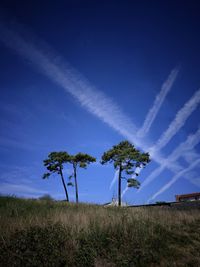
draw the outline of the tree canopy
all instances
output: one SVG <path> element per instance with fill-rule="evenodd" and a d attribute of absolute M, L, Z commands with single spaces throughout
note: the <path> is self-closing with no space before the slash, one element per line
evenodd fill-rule
<path fill-rule="evenodd" d="M 78 204 L 78 190 L 77 173 L 77 169 L 78 167 L 82 168 L 86 168 L 88 164 L 89 164 L 96 161 L 96 158 L 93 157 L 88 154 L 80 153 L 79 153 L 75 155 L 70 155 L 69 162 L 72 163 L 73 167 L 73 176 L 72 174 L 71 178 L 74 177 L 75 184 L 76 196 L 76 201 Z"/>
<path fill-rule="evenodd" d="M 140 182 L 136 178 L 139 174 L 136 169 L 140 168 L 145 167 L 150 161 L 149 153 L 143 153 L 136 149 L 133 144 L 128 141 L 123 141 L 118 144 L 114 146 L 103 154 L 101 160 L 101 164 L 113 163 L 115 169 L 118 170 L 118 201 L 119 207 L 121 204 L 121 180 L 125 179 L 128 187 L 132 187 L 139 188 Z M 73 168 L 73 174 L 68 178 L 70 179 L 74 178 L 76 198 L 76 202 L 78 203 L 78 193 L 77 170 L 79 168 L 85 168 L 91 163 L 96 161 L 97 159 L 88 154 L 82 153 L 78 153 L 75 155 L 70 155 L 64 151 L 54 152 L 49 153 L 48 158 L 43 161 L 47 171 L 43 176 L 43 179 L 49 178 L 51 174 L 55 173 L 60 175 L 65 192 L 67 201 L 69 201 L 68 193 L 63 174 L 63 165 L 67 163 L 72 164 Z M 74 185 L 70 181 L 67 185 Z"/>
<path fill-rule="evenodd" d="M 65 192 L 67 202 L 68 200 L 69 202 L 69 198 L 66 185 L 64 180 L 63 171 L 63 164 L 68 162 L 70 159 L 70 155 L 66 152 L 62 151 L 60 152 L 52 152 L 47 156 L 49 157 L 42 162 L 44 162 L 44 166 L 47 168 L 48 172 L 43 175 L 43 179 L 49 178 L 50 175 L 54 173 L 56 173 L 60 175 Z"/>
<path fill-rule="evenodd" d="M 121 204 L 121 179 L 126 179 L 128 187 L 132 187 L 139 188 L 140 184 L 138 180 L 132 177 L 134 176 L 138 176 L 138 172 L 135 172 L 136 168 L 141 168 L 146 166 L 146 164 L 150 162 L 150 160 L 149 153 L 142 153 L 134 147 L 135 146 L 128 141 L 123 141 L 118 144 L 119 145 L 114 145 L 111 149 L 107 151 L 102 155 L 101 162 L 103 164 L 109 163 L 113 163 L 115 170 L 116 168 L 119 172 L 118 183 L 118 201 L 119 207 Z M 128 178 L 122 176 L 123 172 L 127 175 L 131 176 Z"/>

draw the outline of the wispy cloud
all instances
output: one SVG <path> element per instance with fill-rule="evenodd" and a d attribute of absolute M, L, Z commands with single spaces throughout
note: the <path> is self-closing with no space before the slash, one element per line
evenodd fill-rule
<path fill-rule="evenodd" d="M 194 185 L 200 188 L 200 181 L 199 172 L 199 168 L 197 168 L 193 170 L 188 173 L 186 173 L 188 174 L 184 176 L 184 178 Z M 193 161 L 193 162 L 197 160 L 197 158 Z M 199 160 L 200 156 L 200 154 L 198 158 Z"/>
<path fill-rule="evenodd" d="M 115 173 L 113 178 L 110 184 L 109 190 L 110 189 L 111 190 L 113 186 L 116 182 L 118 178 L 119 172 L 119 171 L 118 169 Z M 135 168 L 135 173 L 137 173 L 139 175 L 142 169 L 138 167 Z M 126 192 L 125 189 L 122 194 L 122 196 L 127 192 L 128 188 L 127 188 Z M 135 178 L 135 175 L 133 175 L 132 178 Z"/>
<path fill-rule="evenodd" d="M 35 40 L 30 43 L 31 38 L 27 39 L 25 34 L 17 30 L 13 27 L 7 26 L 0 24 L 0 40 L 8 47 L 15 51 L 19 55 L 30 62 L 39 72 L 47 76 L 52 81 L 61 87 L 72 96 L 78 103 L 92 114 L 108 125 L 117 132 L 140 148 L 145 151 L 148 151 L 149 145 L 136 136 L 138 129 L 132 121 L 113 100 L 100 91 L 95 87 L 84 77 L 67 63 L 63 62 L 60 56 L 53 52 L 49 48 L 49 47 Z M 195 94 L 177 114 L 175 120 L 170 125 L 166 132 L 161 137 L 156 145 L 151 150 L 151 158 L 161 164 L 163 163 L 163 158 L 159 150 L 164 147 L 184 124 L 186 120 L 196 108 L 200 100 L 200 90 L 195 93 Z M 169 79 L 168 83 L 160 96 L 160 107 L 165 96 L 170 88 L 170 82 L 172 86 L 178 72 L 174 71 Z M 173 168 L 179 169 L 175 162 L 169 166 L 174 166 Z M 158 111 L 154 109 L 155 118 Z M 149 129 L 153 121 L 148 124 Z M 16 28 L 20 28 L 18 24 Z"/>
<path fill-rule="evenodd" d="M 179 68 L 176 68 L 172 70 L 168 78 L 164 83 L 162 86 L 160 91 L 156 97 L 152 107 L 151 108 L 147 114 L 147 115 L 144 122 L 142 127 L 141 127 L 137 133 L 137 136 L 142 138 L 143 137 L 149 132 L 150 128 L 156 117 L 167 95 L 171 89 L 175 81 L 179 71 Z"/>
<path fill-rule="evenodd" d="M 23 140 L 18 139 L 14 138 L 10 138 L 2 136 L 0 136 L 0 147 L 2 148 L 6 148 L 10 147 L 22 150 L 35 150 L 40 149 L 40 150 L 45 148 L 44 145 L 40 145 L 39 143 L 33 142 L 35 143 L 26 142 Z"/>
<path fill-rule="evenodd" d="M 30 197 L 30 196 L 35 197 L 42 196 L 40 195 L 46 194 L 49 192 L 47 191 L 36 188 L 32 186 L 21 184 L 3 183 L 1 183 L 1 186 L 0 193 L 4 195 L 21 195 Z"/>
<path fill-rule="evenodd" d="M 131 189 L 127 186 L 129 185 L 127 184 L 122 193 L 122 199 L 128 190 L 129 189 Z M 142 169 L 143 168 L 136 167 L 135 169 L 135 173 L 137 173 L 139 175 Z M 136 174 L 134 174 L 130 177 L 136 179 L 137 178 Z"/>
<path fill-rule="evenodd" d="M 153 154 L 157 151 L 161 150 L 162 148 L 168 144 L 168 143 L 173 137 L 184 125 L 186 121 L 192 113 L 197 107 L 200 102 L 200 89 L 194 93 L 194 94 L 185 104 L 177 113 L 174 119 L 171 123 L 167 129 L 162 135 L 154 146 L 149 149 L 150 153 Z"/>
<path fill-rule="evenodd" d="M 200 126 L 197 131 L 193 134 L 190 134 L 185 141 L 180 144 L 179 145 L 163 162 L 161 166 L 155 169 L 142 184 L 141 188 L 137 191 L 139 192 L 156 178 L 160 178 L 160 176 L 159 176 L 165 168 L 170 168 L 170 170 L 174 170 L 175 174 L 177 171 L 181 172 L 183 168 L 180 166 L 178 170 L 175 170 L 172 165 L 173 163 L 181 157 L 187 155 L 187 153 L 192 153 L 192 149 L 197 145 L 199 144 L 200 140 Z"/>
<path fill-rule="evenodd" d="M 120 134 L 125 138 L 132 142 L 137 147 L 145 151 L 148 149 L 149 145 L 137 138 L 136 134 L 138 129 L 132 121 L 111 98 L 108 97 L 102 92 L 95 87 L 82 75 L 68 64 L 61 59 L 61 57 L 54 52 L 46 45 L 40 42 L 36 41 L 31 42 L 25 38 L 27 34 L 30 39 L 35 39 L 31 36 L 23 30 L 23 36 L 20 31 L 15 29 L 14 27 L 19 28 L 19 25 L 10 27 L 0 23 L 0 40 L 8 47 L 27 60 L 41 73 L 47 76 L 52 81 L 57 84 L 76 99 L 80 105 Z M 163 159 L 161 154 L 157 153 L 151 157 L 157 162 L 161 163 Z"/>
<path fill-rule="evenodd" d="M 196 167 L 200 164 L 200 159 L 197 159 L 196 161 L 191 164 L 188 168 L 184 169 L 180 172 L 174 176 L 173 177 L 169 182 L 165 184 L 162 188 L 151 197 L 148 201 L 149 202 L 153 200 L 161 194 L 163 193 L 173 185 L 180 177 L 185 175 Z"/>
<path fill-rule="evenodd" d="M 43 45 L 42 47 L 30 42 L 23 37 L 13 29 L 0 24 L 0 39 L 4 44 L 12 49 L 24 58 L 29 60 L 37 69 L 39 71 L 45 75 L 54 82 L 63 88 L 69 93 L 84 107 L 91 113 L 96 116 L 126 138 L 141 147 L 141 143 L 136 137 L 136 133 L 137 129 L 135 125 L 129 117 L 125 115 L 123 111 L 119 107 L 112 99 L 107 97 L 104 93 L 100 91 L 90 84 L 88 80 L 68 64 L 64 63 L 59 56 L 55 54 L 48 48 Z"/>
<path fill-rule="evenodd" d="M 154 158 L 158 152 L 165 146 L 168 144 L 173 137 L 184 125 L 186 121 L 192 113 L 197 107 L 200 102 L 200 88 L 193 95 L 184 105 L 177 113 L 174 119 L 170 124 L 165 132 L 161 136 L 156 144 L 150 148 L 148 150 Z M 200 129 L 193 135 L 189 135 L 186 141 L 180 144 L 172 153 L 168 158 L 163 160 L 160 167 L 156 168 L 148 177 L 143 183 L 140 189 L 137 191 L 138 193 L 151 182 L 162 173 L 165 168 L 171 169 L 170 170 L 175 173 L 179 172 L 183 168 L 175 161 L 180 157 L 186 155 L 186 152 L 191 151 L 200 141 Z"/>
<path fill-rule="evenodd" d="M 115 173 L 113 178 L 110 184 L 109 190 L 110 189 L 111 190 L 116 181 L 117 181 L 119 173 L 119 171 L 118 169 Z"/>
<path fill-rule="evenodd" d="M 125 195 L 129 188 L 130 187 L 126 186 L 122 193 L 121 197 L 123 198 L 124 194 Z"/>
<path fill-rule="evenodd" d="M 196 160 L 198 158 L 200 158 L 200 155 L 193 149 L 191 149 L 191 150 L 186 153 L 187 154 L 182 155 L 182 156 L 188 164 L 190 164 Z"/>
<path fill-rule="evenodd" d="M 197 172 L 196 177 L 190 179 L 190 182 L 194 184 L 195 186 L 200 187 L 200 181 L 199 172 L 198 174 Z"/>
<path fill-rule="evenodd" d="M 37 187 L 34 182 L 35 182 L 37 175 L 35 173 L 34 175 L 34 170 L 29 167 L 21 166 L 14 166 L 16 167 L 3 168 L 6 170 L 0 174 L 0 194 L 7 195 L 14 195 L 32 197 L 37 197 L 48 193 L 48 191 L 42 189 Z"/>

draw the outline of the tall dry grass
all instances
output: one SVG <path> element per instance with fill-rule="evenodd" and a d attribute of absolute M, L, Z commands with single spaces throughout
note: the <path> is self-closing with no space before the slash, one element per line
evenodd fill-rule
<path fill-rule="evenodd" d="M 11 233 L 18 229 L 23 229 L 32 225 L 44 226 L 49 221 L 56 223 L 59 222 L 64 226 L 70 227 L 76 231 L 84 229 L 86 232 L 91 223 L 98 223 L 103 228 L 111 225 L 131 223 L 136 221 L 143 222 L 158 222 L 165 227 L 170 229 L 172 226 L 185 224 L 189 224 L 200 219 L 200 213 L 198 209 L 178 210 L 167 207 L 137 207 L 133 208 L 125 207 L 121 208 L 115 207 L 107 207 L 95 205 L 83 204 L 77 205 L 73 203 L 40 200 L 20 199 L 10 197 L 6 197 L 2 202 L 2 198 L 0 198 L 0 232 L 6 232 Z"/>
<path fill-rule="evenodd" d="M 71 203 L 40 200 L 25 200 L 7 197 L 0 199 L 0 233 L 1 239 L 5 247 L 4 253 L 7 255 L 8 250 L 16 250 L 15 246 L 20 242 L 16 241 L 15 232 L 25 233 L 26 239 L 30 238 L 29 235 L 34 239 L 31 233 L 41 231 L 37 229 L 44 229 L 44 234 L 51 227 L 56 231 L 52 225 L 58 225 L 66 232 L 66 236 L 70 236 L 69 241 L 65 240 L 67 246 L 71 247 L 71 253 L 65 260 L 67 266 L 139 266 L 200 266 L 200 257 L 199 253 L 200 241 L 200 213 L 198 209 L 186 210 L 178 210 L 167 207 L 149 207 L 127 208 L 107 207 L 85 204 L 78 205 Z M 10 240 L 15 240 L 13 245 L 5 245 L 10 244 Z M 20 238 L 24 241 L 24 233 Z M 29 243 L 35 242 L 30 239 Z M 52 241 L 48 241 L 48 236 L 47 240 L 51 245 Z M 29 234 L 29 229 L 32 229 Z"/>

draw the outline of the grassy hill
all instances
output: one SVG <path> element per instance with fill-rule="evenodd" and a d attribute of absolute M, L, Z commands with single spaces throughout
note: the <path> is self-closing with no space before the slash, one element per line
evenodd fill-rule
<path fill-rule="evenodd" d="M 28 200 L 11 197 L 0 197 L 0 266 L 93 266 L 100 267 L 125 266 L 129 267 L 134 266 L 148 267 L 155 266 L 200 266 L 200 210 L 194 209 L 181 211 L 164 207 L 129 208 L 105 207 L 94 205 L 81 204 L 77 205 L 63 202 L 57 202 L 49 200 Z"/>

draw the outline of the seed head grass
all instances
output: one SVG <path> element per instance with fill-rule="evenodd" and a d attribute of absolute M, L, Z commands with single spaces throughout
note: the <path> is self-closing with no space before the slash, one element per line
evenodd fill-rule
<path fill-rule="evenodd" d="M 115 207 L 106 207 L 97 205 L 83 204 L 77 205 L 73 203 L 59 202 L 47 198 L 38 200 L 22 199 L 11 197 L 0 197 L 0 261 L 3 266 L 91 266 L 101 267 L 124 266 L 130 267 L 133 266 L 200 266 L 200 214 L 199 209 L 195 209 L 179 210 L 168 207 L 139 207 L 135 208 L 125 207 L 121 208 Z"/>

